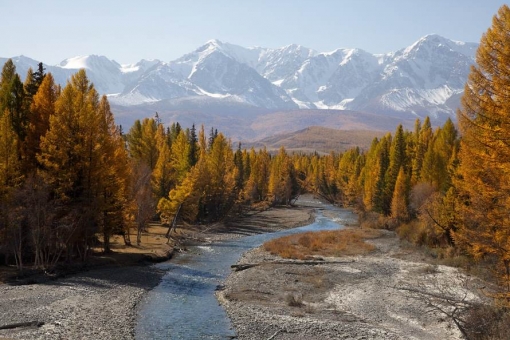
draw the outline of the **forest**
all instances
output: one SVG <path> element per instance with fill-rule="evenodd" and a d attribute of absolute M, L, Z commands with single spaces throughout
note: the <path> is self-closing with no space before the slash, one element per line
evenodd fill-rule
<path fill-rule="evenodd" d="M 46 74 L 42 62 L 36 71 L 30 69 L 23 83 L 11 59 L 3 66 L 0 79 L 0 251 L 2 264 L 15 264 L 20 271 L 27 265 L 46 270 L 53 268 L 58 262 L 86 261 L 95 246 L 110 252 L 109 239 L 115 234 L 123 235 L 127 245 L 132 243 L 130 229 L 138 230 L 135 242 L 141 243 L 141 232 L 150 220 L 158 219 L 168 224 L 177 214 L 183 223 L 206 225 L 255 207 L 261 209 L 276 205 L 290 205 L 301 193 L 311 192 L 337 204 L 352 207 L 360 213 L 361 225 L 393 230 L 411 243 L 436 249 L 439 256 L 450 257 L 463 256 L 473 263 L 480 261 L 490 268 L 501 288 L 497 298 L 508 303 L 510 295 L 510 115 L 509 87 L 510 83 L 510 8 L 503 6 L 482 40 L 463 95 L 456 123 L 449 119 L 440 127 L 432 127 L 429 119 L 417 120 L 411 132 L 399 125 L 393 133 L 374 140 L 368 150 L 354 148 L 342 153 L 332 151 L 329 155 L 289 153 L 282 147 L 275 155 L 264 149 L 244 149 L 213 128 L 206 132 L 205 126 L 184 128 L 177 123 L 165 127 L 157 115 L 138 121 L 126 132 L 116 124 L 106 96 L 100 97 L 83 69 L 75 74 L 63 88 L 56 84 L 50 72 Z"/>

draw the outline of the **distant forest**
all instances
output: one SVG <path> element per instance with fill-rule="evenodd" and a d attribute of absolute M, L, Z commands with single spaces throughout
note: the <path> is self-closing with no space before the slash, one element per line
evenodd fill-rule
<path fill-rule="evenodd" d="M 503 6 L 482 40 L 477 55 L 477 65 L 472 67 L 458 115 L 459 132 L 451 120 L 434 130 L 428 118 L 423 121 L 417 120 L 413 132 L 398 126 L 393 134 L 374 139 L 368 151 L 356 148 L 340 153 L 333 151 L 328 155 L 296 153 L 290 154 L 282 147 L 275 155 L 266 150 L 244 149 L 213 128 L 207 131 L 203 126 L 183 129 L 177 122 L 166 128 L 157 116 L 136 122 L 126 133 L 116 125 L 106 96 L 100 97 L 83 70 L 73 75 L 65 87 L 56 85 L 51 74 L 46 74 L 41 63 L 36 71 L 29 70 L 24 84 L 10 59 L 3 67 L 0 82 L 0 250 L 4 263 L 15 264 L 21 271 L 26 263 L 41 269 L 50 269 L 60 261 L 87 260 L 93 247 L 101 245 L 106 253 L 110 251 L 109 240 L 113 234 L 123 234 L 127 245 L 132 242 L 129 231 L 134 226 L 138 232 L 136 242 L 141 243 L 140 233 L 155 216 L 167 224 L 178 213 L 182 222 L 198 224 L 208 224 L 242 212 L 249 207 L 265 208 L 274 205 L 291 205 L 300 194 L 307 192 L 322 196 L 332 202 L 357 209 L 364 225 L 395 230 L 412 243 L 440 249 L 441 256 L 467 255 L 473 261 L 483 260 L 492 268 L 501 287 L 501 299 L 510 299 L 510 118 L 510 69 L 510 8 Z"/>

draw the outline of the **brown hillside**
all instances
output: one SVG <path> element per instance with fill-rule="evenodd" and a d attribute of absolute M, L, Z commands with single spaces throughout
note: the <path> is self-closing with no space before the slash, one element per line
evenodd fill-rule
<path fill-rule="evenodd" d="M 270 151 L 278 150 L 282 145 L 290 152 L 304 152 L 309 153 L 313 152 L 328 153 L 331 151 L 342 152 L 357 146 L 363 149 L 368 149 L 374 137 L 382 137 L 386 132 L 380 131 L 358 130 L 339 130 L 316 126 L 312 126 L 301 130 L 290 133 L 279 134 L 274 136 L 268 137 L 252 143 L 248 143 L 243 146 L 249 148 L 253 146 L 256 150 L 265 146 Z"/>

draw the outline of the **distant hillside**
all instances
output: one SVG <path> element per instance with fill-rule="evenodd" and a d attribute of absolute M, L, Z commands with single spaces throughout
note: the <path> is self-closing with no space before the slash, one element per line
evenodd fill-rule
<path fill-rule="evenodd" d="M 325 155 L 331 151 L 342 152 L 357 146 L 364 150 L 368 149 L 374 137 L 382 137 L 386 132 L 382 131 L 358 130 L 338 130 L 324 127 L 312 126 L 301 130 L 290 133 L 284 133 L 262 139 L 256 142 L 244 144 L 244 147 L 258 149 L 265 146 L 269 151 L 276 151 L 283 145 L 288 152 L 302 152 L 309 153 L 318 152 Z"/>
<path fill-rule="evenodd" d="M 165 125 L 178 122 L 185 128 L 190 127 L 194 124 L 198 127 L 203 124 L 208 130 L 212 127 L 216 128 L 235 142 L 240 141 L 244 144 L 259 141 L 264 138 L 302 130 L 312 126 L 320 126 L 332 129 L 393 132 L 400 123 L 407 129 L 413 129 L 416 117 L 395 114 L 383 117 L 373 113 L 344 110 L 328 110 L 308 109 L 280 111 L 269 111 L 258 108 L 236 105 L 226 108 L 219 105 L 217 100 L 206 98 L 202 107 L 194 106 L 189 109 L 184 108 L 189 103 L 184 99 L 181 103 L 173 102 L 172 110 L 166 111 L 158 103 L 127 107 L 112 104 L 112 111 L 115 115 L 116 122 L 122 125 L 126 133 L 135 120 L 153 116 L 157 112 Z M 431 119 L 434 126 L 440 123 Z"/>

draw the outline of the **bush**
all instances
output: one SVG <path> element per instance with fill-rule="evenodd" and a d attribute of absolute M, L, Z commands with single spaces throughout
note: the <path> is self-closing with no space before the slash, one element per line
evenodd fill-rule
<path fill-rule="evenodd" d="M 368 212 L 359 216 L 360 223 L 360 227 L 364 229 L 389 229 L 389 224 L 390 218 L 384 216 L 378 213 L 374 212 Z"/>
<path fill-rule="evenodd" d="M 463 327 L 468 339 L 477 340 L 483 340 L 506 339 L 510 336 L 510 310 L 507 308 L 483 305 L 479 305 L 468 310 L 465 317 L 465 321 Z"/>
<path fill-rule="evenodd" d="M 295 307 L 300 307 L 304 306 L 304 304 L 302 300 L 302 295 L 298 294 L 292 294 L 290 293 L 285 295 L 285 300 L 288 306 Z"/>

